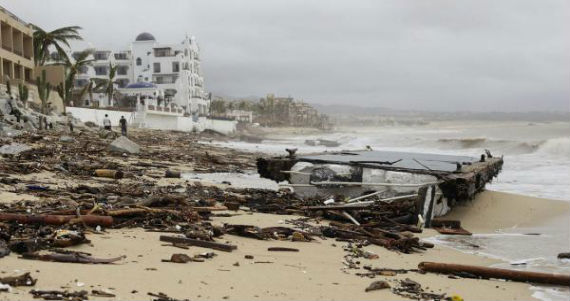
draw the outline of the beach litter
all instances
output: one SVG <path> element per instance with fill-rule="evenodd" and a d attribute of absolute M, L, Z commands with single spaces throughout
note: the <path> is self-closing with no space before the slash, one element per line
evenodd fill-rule
<path fill-rule="evenodd" d="M 29 272 L 23 274 L 18 276 L 0 277 L 0 284 L 8 285 L 13 287 L 24 286 L 33 286 L 36 284 L 37 280 L 31 276 Z"/>

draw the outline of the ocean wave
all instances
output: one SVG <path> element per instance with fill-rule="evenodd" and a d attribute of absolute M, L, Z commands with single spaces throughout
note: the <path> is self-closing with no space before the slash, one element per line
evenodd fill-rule
<path fill-rule="evenodd" d="M 458 149 L 486 148 L 496 152 L 498 151 L 511 154 L 523 154 L 534 153 L 547 156 L 563 157 L 568 158 L 570 157 L 570 137 L 551 138 L 546 140 L 531 142 L 508 140 L 501 140 L 475 137 L 477 138 L 442 138 L 437 140 L 436 144 L 440 147 L 450 147 Z"/>
<path fill-rule="evenodd" d="M 485 148 L 495 151 L 499 151 L 507 153 L 515 153 L 517 154 L 532 153 L 538 150 L 543 142 L 528 142 L 509 140 L 500 140 L 484 138 L 442 138 L 437 140 L 437 144 L 441 147 L 450 147 L 462 149 Z"/>
<path fill-rule="evenodd" d="M 548 155 L 553 156 L 569 158 L 570 156 L 570 137 L 563 137 L 557 138 L 549 139 L 541 143 L 536 153 Z"/>

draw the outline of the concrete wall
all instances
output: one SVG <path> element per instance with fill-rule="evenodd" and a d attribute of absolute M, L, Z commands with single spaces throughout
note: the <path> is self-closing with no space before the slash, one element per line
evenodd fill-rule
<path fill-rule="evenodd" d="M 178 130 L 185 131 L 192 131 L 197 130 L 195 131 L 200 131 L 202 130 L 198 124 L 194 122 L 193 121 L 191 117 L 177 117 L 177 122 L 178 122 L 177 126 Z"/>
<path fill-rule="evenodd" d="M 54 87 L 56 87 L 65 80 L 65 67 L 62 65 L 47 65 L 43 66 L 38 66 L 34 68 L 35 77 L 32 79 L 35 81 L 37 77 L 42 77 L 42 71 L 46 69 L 46 79 L 48 83 Z"/>
<path fill-rule="evenodd" d="M 225 134 L 233 134 L 236 130 L 237 121 L 228 120 L 214 120 L 203 117 L 199 118 L 198 122 L 194 122 L 192 118 L 182 116 L 158 114 L 149 114 L 147 113 L 143 120 L 144 128 L 168 130 L 189 131 L 202 131 L 206 129 L 210 129 Z M 120 117 L 123 116 L 127 119 L 128 124 L 132 124 L 135 119 L 135 112 L 114 111 L 110 110 L 72 107 L 67 107 L 67 112 L 72 114 L 72 116 L 84 122 L 90 121 L 102 126 L 102 121 L 105 114 L 108 114 L 113 126 L 118 126 Z"/>
<path fill-rule="evenodd" d="M 232 134 L 236 131 L 237 121 L 231 120 L 226 120 L 208 119 L 204 117 L 200 117 L 202 118 L 199 118 L 199 122 L 204 125 L 204 129 L 207 129 L 222 133 L 228 135 Z"/>
<path fill-rule="evenodd" d="M 163 115 L 153 114 L 147 114 L 144 120 L 144 127 L 147 128 L 153 129 L 174 130 L 178 130 L 178 118 L 180 117 L 174 116 Z"/>
<path fill-rule="evenodd" d="M 68 113 L 71 113 L 74 118 L 77 118 L 83 122 L 91 121 L 100 126 L 103 126 L 103 121 L 105 114 L 108 114 L 110 121 L 111 119 L 112 126 L 119 126 L 119 121 L 121 116 L 124 116 L 127 120 L 127 124 L 131 124 L 134 119 L 134 112 L 117 111 L 85 108 L 73 107 L 67 107 L 66 109 Z"/>

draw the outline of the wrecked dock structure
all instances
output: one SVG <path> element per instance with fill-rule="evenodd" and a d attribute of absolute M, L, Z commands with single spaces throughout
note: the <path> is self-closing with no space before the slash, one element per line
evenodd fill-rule
<path fill-rule="evenodd" d="M 415 221 L 424 220 L 426 226 L 430 226 L 432 218 L 445 215 L 457 203 L 472 199 L 479 192 L 500 172 L 503 164 L 503 157 L 495 157 L 488 151 L 479 158 L 462 156 L 384 151 L 349 151 L 302 155 L 296 155 L 294 150 L 289 150 L 289 156 L 257 159 L 258 172 L 261 176 L 278 182 L 289 181 L 281 186 L 291 187 L 299 198 L 331 197 L 342 202 L 329 201 L 322 209 L 331 208 L 326 205 L 335 206 L 345 210 L 362 208 L 380 201 L 385 202 L 416 200 L 416 212 L 418 216 L 414 216 Z"/>

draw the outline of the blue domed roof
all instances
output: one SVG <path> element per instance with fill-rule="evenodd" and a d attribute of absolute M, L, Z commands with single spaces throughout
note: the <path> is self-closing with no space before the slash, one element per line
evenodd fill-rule
<path fill-rule="evenodd" d="M 137 83 L 133 83 L 126 86 L 125 88 L 129 89 L 144 88 L 155 88 L 157 87 L 155 84 L 146 82 L 135 82 Z"/>
<path fill-rule="evenodd" d="M 153 35 L 147 32 L 142 32 L 144 33 L 140 33 L 136 38 L 136 41 L 155 41 L 155 39 Z"/>

